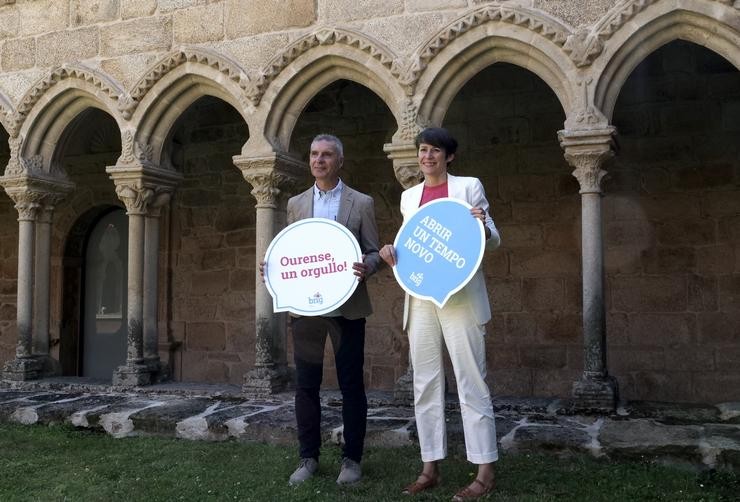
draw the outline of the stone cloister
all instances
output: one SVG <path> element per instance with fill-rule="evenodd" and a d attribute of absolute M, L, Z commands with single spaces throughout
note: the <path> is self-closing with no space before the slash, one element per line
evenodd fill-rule
<path fill-rule="evenodd" d="M 255 269 L 273 236 L 284 226 L 286 200 L 311 184 L 306 157 L 311 136 L 321 132 L 335 133 L 345 141 L 344 181 L 374 197 L 382 242 L 392 242 L 400 223 L 399 192 L 420 181 L 413 138 L 426 125 L 445 125 L 459 138 L 462 147 L 451 171 L 483 180 L 502 239 L 502 248 L 483 259 L 495 317 L 488 326 L 489 379 L 495 394 L 574 397 L 584 406 L 611 409 L 619 398 L 699 402 L 740 400 L 740 5 L 730 0 L 631 0 L 595 3 L 585 10 L 576 2 L 445 0 L 427 1 L 292 1 L 283 15 L 240 0 L 0 2 L 0 31 L 3 35 L 0 82 L 5 171 L 0 181 L 8 196 L 0 204 L 0 359 L 6 381 L 26 381 L 57 375 L 92 377 L 94 365 L 117 386 L 144 386 L 162 379 L 243 384 L 246 394 L 264 394 L 282 390 L 290 379 L 291 353 L 286 316 L 272 314 L 272 300 Z M 400 328 L 402 293 L 387 268 L 369 280 L 375 311 L 368 321 L 367 382 L 371 388 L 408 392 L 407 343 Z M 93 260 L 98 230 L 106 272 Z M 96 346 L 95 333 L 105 333 L 111 345 Z"/>

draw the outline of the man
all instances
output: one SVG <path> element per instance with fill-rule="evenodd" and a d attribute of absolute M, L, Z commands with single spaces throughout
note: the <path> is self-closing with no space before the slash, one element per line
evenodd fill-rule
<path fill-rule="evenodd" d="M 342 411 L 344 430 L 343 460 L 337 484 L 353 484 L 361 479 L 361 458 L 363 452 L 367 418 L 367 402 L 363 379 L 365 317 L 373 313 L 366 287 L 365 279 L 375 272 L 380 262 L 378 251 L 378 232 L 374 214 L 374 202 L 372 198 L 354 190 L 343 183 L 337 174 L 344 163 L 342 142 L 334 136 L 323 134 L 315 137 L 310 147 L 310 169 L 315 182 L 311 188 L 291 198 L 287 206 L 287 224 L 310 217 L 320 217 L 335 220 L 348 228 L 359 242 L 364 261 L 353 264 L 354 272 L 360 282 L 354 294 L 340 308 L 321 317 L 297 317 L 292 320 L 296 382 L 295 406 L 301 459 L 298 467 L 288 480 L 291 485 L 302 483 L 314 475 L 318 468 L 318 460 L 321 441 L 321 407 L 319 393 L 323 370 L 323 355 L 327 334 L 331 336 L 338 381 L 342 394 Z"/>

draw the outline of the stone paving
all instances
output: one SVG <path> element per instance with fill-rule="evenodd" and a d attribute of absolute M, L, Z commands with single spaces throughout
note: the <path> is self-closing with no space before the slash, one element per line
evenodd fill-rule
<path fill-rule="evenodd" d="M 70 424 L 76 427 L 106 432 L 115 437 L 158 435 L 193 440 L 243 440 L 295 445 L 296 435 L 292 395 L 286 392 L 267 399 L 246 399 L 236 386 L 161 384 L 133 391 L 116 391 L 104 384 L 72 382 L 64 379 L 49 379 L 43 381 L 19 384 L 0 384 L 0 421 L 24 424 Z M 710 468 L 740 470 L 740 403 L 726 403 L 715 406 L 642 402 L 624 404 L 612 415 L 574 414 L 568 402 L 555 399 L 530 399 L 497 397 L 494 402 L 500 447 L 503 454 L 542 451 L 558 454 L 581 453 L 612 458 L 644 459 L 704 469 Z M 416 444 L 413 408 L 394 404 L 391 394 L 374 392 L 369 394 L 367 445 L 389 447 Z M 323 403 L 323 428 L 326 442 L 340 443 L 342 439 L 340 394 L 325 391 Z M 448 432 L 450 448 L 464 449 L 462 431 L 456 402 L 449 401 Z"/>

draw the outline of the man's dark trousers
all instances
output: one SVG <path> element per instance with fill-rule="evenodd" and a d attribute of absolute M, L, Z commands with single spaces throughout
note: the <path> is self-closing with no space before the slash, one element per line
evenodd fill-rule
<path fill-rule="evenodd" d="M 343 456 L 360 463 L 363 451 L 367 417 L 367 400 L 365 392 L 363 371 L 364 359 L 365 318 L 350 320 L 343 317 L 302 317 L 293 319 L 292 326 L 296 372 L 296 384 L 295 407 L 298 432 L 300 458 L 318 458 L 321 444 L 321 405 L 319 395 L 323 372 L 323 357 L 327 334 L 331 337 L 339 386 L 342 394 L 342 411 L 344 427 L 344 443 Z"/>

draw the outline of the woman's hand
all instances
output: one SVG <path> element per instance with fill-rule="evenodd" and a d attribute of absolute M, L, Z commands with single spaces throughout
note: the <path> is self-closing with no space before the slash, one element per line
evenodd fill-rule
<path fill-rule="evenodd" d="M 395 266 L 397 262 L 395 252 L 393 245 L 387 244 L 382 247 L 379 251 L 380 257 L 391 267 Z"/>
<path fill-rule="evenodd" d="M 491 231 L 486 224 L 486 214 L 485 210 L 479 207 L 474 207 L 470 209 L 471 215 L 475 218 L 481 221 L 484 227 L 485 238 L 488 239 L 491 237 Z"/>
<path fill-rule="evenodd" d="M 470 210 L 471 215 L 475 218 L 481 220 L 481 222 L 485 225 L 486 218 L 486 214 L 484 210 L 482 208 L 478 207 L 472 207 Z"/>

